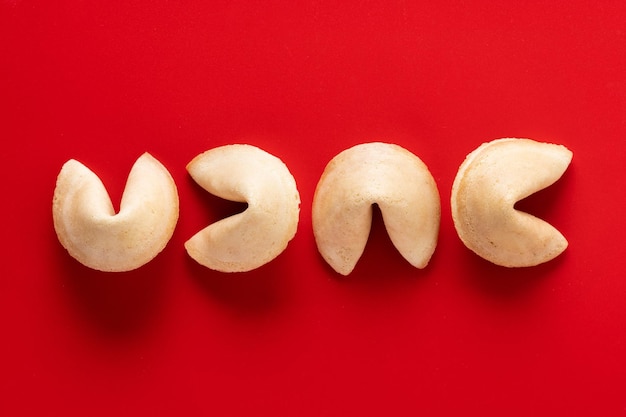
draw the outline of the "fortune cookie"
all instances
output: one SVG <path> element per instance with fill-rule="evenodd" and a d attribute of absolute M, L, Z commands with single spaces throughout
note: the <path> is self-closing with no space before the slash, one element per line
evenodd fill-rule
<path fill-rule="evenodd" d="M 562 145 L 543 143 L 528 139 L 504 138 L 483 144 L 468 155 L 460 167 L 453 184 L 451 197 L 452 215 L 455 227 L 460 238 L 467 247 L 483 258 L 495 264 L 508 267 L 519 267 L 532 266 L 549 261 L 563 252 L 569 243 L 558 230 L 543 220 L 514 208 L 517 202 L 551 185 L 562 176 L 572 159 L 572 152 Z"/>
<path fill-rule="evenodd" d="M 119 213 L 115 213 L 111 200 L 101 180 L 88 168 L 78 161 L 72 159 L 64 164 L 58 176 L 53 199 L 53 222 L 59 241 L 72 257 L 92 269 L 111 272 L 119 272 L 133 270 L 147 263 L 163 250 L 173 233 L 178 218 L 179 204 L 176 186 L 170 174 L 163 165 L 148 153 L 144 153 L 134 164 L 128 177 L 121 201 Z"/>
<path fill-rule="evenodd" d="M 402 256 L 414 267 L 423 268 L 427 265 L 436 247 L 441 216 L 439 195 L 436 184 L 426 165 L 414 154 L 395 144 L 375 142 L 357 145 L 341 152 L 328 163 L 317 185 L 313 201 L 312 212 L 313 231 L 319 252 L 333 269 L 343 275 L 350 274 L 364 251 L 370 232 L 374 203 L 379 206 L 387 232 L 393 244 Z"/>
<path fill-rule="evenodd" d="M 211 149 L 197 156 L 188 164 L 187 169 L 192 178 L 203 188 L 210 193 L 227 200 L 247 203 L 247 208 L 242 212 L 213 223 L 197 233 L 184 244 L 189 255 L 199 263 L 211 269 L 223 272 L 244 272 L 260 267 L 277 257 L 287 246 L 288 242 L 294 237 L 298 226 L 300 198 L 295 180 L 284 163 L 276 157 L 254 146 L 241 144 L 234 144 Z"/>

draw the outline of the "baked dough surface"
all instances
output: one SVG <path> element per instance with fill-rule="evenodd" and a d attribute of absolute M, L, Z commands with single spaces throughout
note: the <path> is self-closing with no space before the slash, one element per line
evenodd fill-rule
<path fill-rule="evenodd" d="M 370 232 L 374 203 L 379 206 L 388 235 L 396 248 L 407 261 L 417 268 L 424 268 L 428 263 L 436 247 L 441 215 L 439 195 L 435 181 L 425 164 L 414 154 L 395 144 L 372 142 L 357 145 L 338 154 L 327 165 L 318 183 L 314 197 L 312 211 L 314 234 L 319 252 L 334 270 L 345 276 L 351 272 L 364 251 Z"/>
<path fill-rule="evenodd" d="M 130 171 L 121 201 L 119 213 L 115 213 L 111 200 L 103 184 L 96 174 L 80 162 L 72 159 L 65 163 L 58 176 L 52 204 L 54 226 L 60 243 L 66 248 L 70 255 L 83 264 L 93 269 L 111 272 L 119 272 L 133 270 L 147 263 L 163 250 L 173 234 L 178 218 L 179 210 L 179 202 L 176 186 L 170 174 L 163 165 L 148 153 L 144 153 L 135 163 Z"/>
<path fill-rule="evenodd" d="M 533 266 L 553 259 L 566 249 L 568 242 L 558 230 L 543 220 L 514 208 L 517 202 L 556 182 L 566 170 L 572 160 L 572 152 L 562 145 L 538 142 L 530 139 L 504 138 L 485 143 L 469 154 L 458 170 L 452 189 L 451 200 L 453 221 L 459 236 L 466 246 L 480 256 L 498 265 L 509 267 Z"/>
<path fill-rule="evenodd" d="M 243 212 L 226 218 L 206 227 L 188 240 L 185 245 L 188 254 L 199 263 L 211 269 L 224 272 L 244 272 L 260 267 L 277 257 L 287 246 L 296 233 L 298 224 L 300 199 L 295 180 L 284 163 L 278 158 L 252 145 L 234 144 L 215 148 L 198 155 L 188 164 L 187 169 L 192 178 L 203 188 L 210 193 L 231 201 L 248 203 L 248 207 Z"/>

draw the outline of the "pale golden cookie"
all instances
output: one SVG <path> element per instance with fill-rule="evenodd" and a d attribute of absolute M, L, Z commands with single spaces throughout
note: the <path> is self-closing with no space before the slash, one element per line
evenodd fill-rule
<path fill-rule="evenodd" d="M 199 263 L 211 269 L 224 272 L 243 272 L 257 268 L 276 258 L 287 246 L 288 242 L 294 237 L 298 226 L 300 197 L 293 177 L 284 163 L 276 157 L 256 147 L 250 145 L 237 144 L 214 148 L 195 157 L 187 166 L 188 172 L 197 183 L 210 193 L 227 200 L 247 203 L 248 207 L 241 213 L 226 218 L 208 226 L 196 234 L 184 244 L 189 255 Z"/>
<path fill-rule="evenodd" d="M 103 271 L 116 272 L 133 270 L 147 263 L 163 250 L 173 233 L 178 218 L 179 204 L 176 186 L 170 174 L 162 164 L 146 152 L 135 163 L 130 171 L 122 198 L 119 213 L 115 213 L 111 200 L 104 186 L 96 174 L 76 160 L 70 160 L 64 164 L 58 176 L 53 201 L 53 216 L 54 226 L 59 240 L 72 257 L 90 268 Z"/>
<path fill-rule="evenodd" d="M 537 142 L 529 139 L 504 138 L 485 143 L 469 154 L 460 167 L 453 185 L 451 200 L 453 221 L 459 236 L 466 246 L 480 256 L 498 265 L 510 267 L 533 266 L 553 259 L 566 249 L 568 242 L 560 232 L 548 223 L 529 214 L 515 209 L 515 203 L 552 184 L 562 176 L 572 159 L 572 152 L 562 145 Z"/>
<path fill-rule="evenodd" d="M 428 263 L 436 247 L 441 216 L 439 195 L 436 184 L 426 165 L 416 155 L 397 145 L 378 142 L 361 144 L 345 150 L 334 157 L 327 165 L 316 188 L 312 210 L 314 234 L 319 252 L 335 271 L 345 275 L 351 273 L 364 250 L 370 231 L 374 203 L 380 208 L 386 229 L 393 244 L 404 258 L 415 267 L 424 268 Z"/>

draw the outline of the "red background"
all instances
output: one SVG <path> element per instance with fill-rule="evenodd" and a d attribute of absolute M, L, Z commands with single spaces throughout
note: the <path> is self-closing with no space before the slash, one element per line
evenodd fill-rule
<path fill-rule="evenodd" d="M 365 416 L 440 415 L 525 416 L 626 416 L 626 268 L 623 182 L 626 147 L 626 1 L 421 2 L 403 1 L 294 2 L 190 1 L 111 1 L 93 2 L 2 0 L 0 4 L 0 116 L 3 240 L 0 271 L 0 415 L 192 415 Z M 326 163 L 340 151 L 355 144 L 375 140 L 394 142 L 414 152 L 429 166 L 442 196 L 442 220 L 438 247 L 427 269 L 415 270 L 395 252 L 378 217 L 365 253 L 352 275 L 342 279 L 327 266 L 317 252 L 311 228 L 311 204 L 315 186 Z M 470 253 L 457 237 L 451 220 L 449 198 L 454 176 L 465 155 L 485 141 L 503 137 L 525 137 L 564 144 L 575 152 L 572 164 L 560 182 L 523 203 L 524 207 L 558 227 L 571 245 L 558 259 L 538 267 L 512 270 L 494 266 Z M 168 167 L 177 184 L 181 203 L 180 220 L 170 244 L 152 263 L 130 273 L 109 274 L 92 271 L 70 258 L 58 242 L 52 225 L 51 202 L 56 176 L 66 159 L 80 159 L 101 177 L 117 203 L 133 161 L 146 150 Z M 198 153 L 228 143 L 252 143 L 282 158 L 295 176 L 302 200 L 298 233 L 285 252 L 273 262 L 251 273 L 228 275 L 204 269 L 187 256 L 182 244 L 200 228 L 242 207 L 208 195 L 189 178 L 184 166 Z"/>

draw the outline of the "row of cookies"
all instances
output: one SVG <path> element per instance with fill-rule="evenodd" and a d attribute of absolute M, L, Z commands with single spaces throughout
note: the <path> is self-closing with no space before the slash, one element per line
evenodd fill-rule
<path fill-rule="evenodd" d="M 374 203 L 379 206 L 389 237 L 402 256 L 416 268 L 425 268 L 437 246 L 441 213 L 439 193 L 435 181 L 427 167 L 416 155 L 395 144 L 372 142 L 357 145 L 338 154 L 327 165 L 316 188 L 312 208 L 313 231 L 319 252 L 334 270 L 343 275 L 350 274 L 363 253 L 370 231 Z M 566 171 L 573 153 L 563 146 L 524 139 L 507 138 L 485 143 L 469 154 L 459 169 L 453 185 L 451 201 L 455 228 L 465 245 L 480 256 L 496 264 L 509 267 L 533 266 L 557 257 L 568 245 L 562 234 L 546 222 L 514 208 L 516 202 L 552 184 Z M 147 263 L 162 251 L 173 234 L 178 218 L 179 204 L 176 186 L 169 171 L 157 160 L 146 152 L 132 166 L 122 198 L 119 212 L 115 212 L 105 187 L 95 173 L 76 160 L 66 162 L 59 173 L 53 199 L 53 222 L 59 240 L 72 257 L 90 268 L 113 272 L 133 270 Z M 214 148 L 195 157 L 186 167 L 192 178 L 209 193 L 228 200 L 247 203 L 246 210 L 207 226 L 184 243 L 188 254 L 199 263 L 211 269 L 224 272 L 242 272 L 258 268 L 278 256 L 297 232 L 300 198 L 294 178 L 280 159 L 254 146 L 238 144 Z"/>

